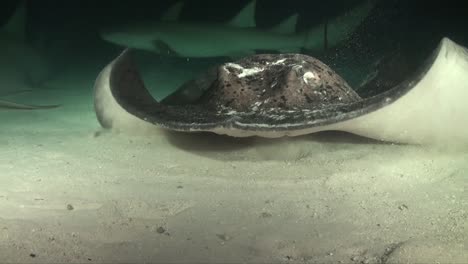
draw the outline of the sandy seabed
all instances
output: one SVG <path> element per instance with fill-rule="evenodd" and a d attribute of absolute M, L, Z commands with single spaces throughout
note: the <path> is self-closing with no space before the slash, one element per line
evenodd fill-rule
<path fill-rule="evenodd" d="M 204 134 L 200 135 L 168 134 L 162 131 L 151 135 L 136 135 L 101 131 L 92 108 L 92 80 L 72 81 L 65 78 L 48 85 L 52 87 L 74 84 L 78 89 L 40 91 L 10 98 L 45 103 L 61 102 L 62 108 L 42 111 L 0 111 L 0 262 L 35 263 L 79 262 L 86 263 L 380 263 L 468 263 L 467 243 L 468 173 L 468 150 L 385 144 L 339 133 L 328 133 L 291 139 L 268 140 L 254 139 L 234 139 Z"/>

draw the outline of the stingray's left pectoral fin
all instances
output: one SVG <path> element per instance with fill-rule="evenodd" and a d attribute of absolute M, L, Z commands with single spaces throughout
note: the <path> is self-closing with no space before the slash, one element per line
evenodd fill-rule
<path fill-rule="evenodd" d="M 97 118 L 102 127 L 109 129 L 124 130 L 143 130 L 154 129 L 153 125 L 145 121 L 145 117 L 141 109 L 157 109 L 160 105 L 151 95 L 144 85 L 142 79 L 130 54 L 130 50 L 126 49 L 115 59 L 102 70 L 95 81 L 94 90 L 94 107 Z"/>

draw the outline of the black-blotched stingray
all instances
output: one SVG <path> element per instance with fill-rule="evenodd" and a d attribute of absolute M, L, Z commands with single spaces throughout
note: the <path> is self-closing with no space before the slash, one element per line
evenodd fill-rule
<path fill-rule="evenodd" d="M 223 64 L 195 80 L 188 82 L 161 102 L 156 101 L 146 89 L 128 50 L 124 52 L 102 70 L 95 83 L 95 108 L 98 119 L 103 127 L 118 129 L 135 129 L 142 125 L 151 125 L 169 130 L 189 132 L 205 131 L 237 137 L 257 136 L 271 138 L 302 135 L 322 131 L 333 130 L 344 131 L 379 140 L 401 143 L 421 144 L 446 143 L 468 143 L 468 50 L 445 37 L 431 55 L 412 72 L 408 72 L 400 82 L 380 94 L 367 98 L 362 98 L 351 89 L 347 82 L 325 64 L 314 58 L 298 54 L 254 55 L 235 62 Z M 369 83 L 375 83 L 384 73 L 375 75 Z"/>

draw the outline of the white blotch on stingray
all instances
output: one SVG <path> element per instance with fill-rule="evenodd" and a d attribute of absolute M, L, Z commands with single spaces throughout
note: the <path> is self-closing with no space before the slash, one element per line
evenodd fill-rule
<path fill-rule="evenodd" d="M 256 74 L 265 70 L 264 68 L 255 67 L 251 68 L 244 68 L 241 66 L 237 64 L 233 63 L 227 63 L 224 67 L 225 70 L 230 73 L 230 72 L 227 68 L 227 67 L 231 67 L 243 71 L 238 75 L 236 75 L 240 78 Z"/>
<path fill-rule="evenodd" d="M 284 64 L 284 63 L 286 60 L 287 59 L 283 59 L 279 60 L 275 62 L 271 63 L 274 65 L 277 65 Z"/>
<path fill-rule="evenodd" d="M 284 61 L 285 63 L 286 59 L 279 59 L 281 60 L 277 60 L 276 62 L 266 62 L 266 65 L 284 65 Z"/>
<path fill-rule="evenodd" d="M 309 81 L 315 81 L 319 80 L 318 76 L 317 76 L 312 72 L 308 71 L 310 72 L 306 72 L 303 76 L 303 79 L 306 84 L 309 84 Z"/>

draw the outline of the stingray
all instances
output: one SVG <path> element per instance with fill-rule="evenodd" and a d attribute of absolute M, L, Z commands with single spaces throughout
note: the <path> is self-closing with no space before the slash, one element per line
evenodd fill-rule
<path fill-rule="evenodd" d="M 400 62 L 393 60 L 396 68 L 381 67 L 365 84 L 371 87 L 381 82 L 392 83 L 388 90 L 364 99 L 356 93 L 342 77 L 318 59 L 302 54 L 261 54 L 248 57 L 210 69 L 207 73 L 194 80 L 187 82 L 172 94 L 159 102 L 153 98 L 145 86 L 129 51 L 125 50 L 101 71 L 95 83 L 94 109 L 102 127 L 112 129 L 138 129 L 143 124 L 172 131 L 193 132 L 210 132 L 236 137 L 257 136 L 271 138 L 302 135 L 329 130 L 343 131 L 378 140 L 400 143 L 418 144 L 447 143 L 468 143 L 468 50 L 447 38 L 443 38 L 431 55 L 395 83 L 395 79 L 381 79 L 398 68 Z"/>

